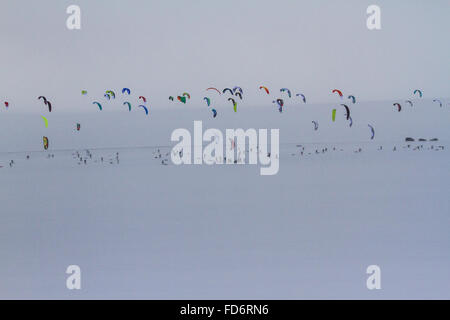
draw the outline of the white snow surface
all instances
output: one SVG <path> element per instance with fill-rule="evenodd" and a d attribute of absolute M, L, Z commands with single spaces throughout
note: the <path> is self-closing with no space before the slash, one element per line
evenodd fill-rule
<path fill-rule="evenodd" d="M 151 109 L 148 117 L 140 110 L 105 104 L 104 110 L 82 113 L 57 111 L 28 114 L 2 109 L 0 113 L 0 292 L 1 299 L 104 299 L 450 299 L 450 109 L 447 98 L 442 108 L 428 100 L 414 100 L 414 107 L 402 102 L 403 112 L 397 112 L 391 101 L 350 103 L 353 128 L 348 127 L 344 108 L 338 105 L 297 105 L 288 103 L 281 115 L 274 106 L 244 106 L 234 113 L 229 105 L 217 109 L 219 115 L 214 119 L 207 107 L 174 106 Z M 174 144 L 169 138 L 174 129 L 186 128 L 193 132 L 193 120 L 203 120 L 203 128 L 257 128 L 280 128 L 280 170 L 276 176 L 260 176 L 258 165 L 172 165 L 160 165 Z M 77 264 L 82 269 L 82 290 L 66 289 L 66 267 Z M 380 265 L 382 290 L 368 290 L 366 268 L 370 265 Z M 431 139 L 438 138 L 435 142 L 404 142 L 406 137 Z M 50 150 L 42 150 L 42 136 L 50 139 Z M 375 139 L 370 141 L 369 123 L 375 128 Z M 332 108 L 338 109 L 336 123 L 331 121 Z M 41 115 L 48 117 L 49 127 L 45 129 Z M 86 160 L 79 163 L 76 151 Z M 75 131 L 76 122 L 81 124 L 81 131 Z M 316 132 L 312 120 L 320 122 Z"/>

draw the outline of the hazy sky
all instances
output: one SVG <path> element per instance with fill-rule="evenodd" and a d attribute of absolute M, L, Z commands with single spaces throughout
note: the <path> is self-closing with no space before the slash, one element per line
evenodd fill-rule
<path fill-rule="evenodd" d="M 224 87 L 238 85 L 244 88 L 249 99 L 259 104 L 261 98 L 257 88 L 261 83 L 276 90 L 284 86 L 306 94 L 311 102 L 325 102 L 333 98 L 330 93 L 331 89 L 340 88 L 364 100 L 390 99 L 411 97 L 413 88 L 422 88 L 426 97 L 450 97 L 450 0 L 420 1 L 403 0 L 376 1 L 352 0 L 304 1 L 226 0 L 165 1 L 111 0 L 43 0 L 39 1 L 3 0 L 0 4 L 0 34 L 2 46 L 0 53 L 0 98 L 14 101 L 18 108 L 25 109 L 36 103 L 36 96 L 43 94 L 64 103 L 64 108 L 80 108 L 80 90 L 89 90 L 89 103 L 96 98 L 101 99 L 105 90 L 130 87 L 134 92 L 152 97 L 153 106 L 168 104 L 167 96 L 189 91 L 200 101 L 205 89 L 210 86 Z M 66 7 L 74 3 L 81 7 L 82 30 L 71 31 L 66 28 Z M 366 9 L 371 3 L 381 6 L 381 31 L 369 31 L 366 26 Z"/>

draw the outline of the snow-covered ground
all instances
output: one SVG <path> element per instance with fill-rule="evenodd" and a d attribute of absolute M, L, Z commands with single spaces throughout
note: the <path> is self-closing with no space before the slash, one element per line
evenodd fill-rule
<path fill-rule="evenodd" d="M 405 104 L 401 113 L 389 101 L 351 104 L 353 127 L 349 128 L 344 108 L 330 105 L 287 105 L 282 115 L 273 106 L 240 108 L 235 114 L 231 107 L 218 109 L 219 115 L 214 120 L 207 108 L 173 107 L 151 109 L 149 117 L 138 111 L 77 113 L 62 112 L 23 114 L 12 109 L 0 111 L 0 256 L 0 298 L 123 298 L 252 299 L 351 298 L 373 299 L 388 298 L 450 298 L 450 131 L 448 98 L 442 108 L 428 100 L 414 101 L 414 107 Z M 204 128 L 280 128 L 280 170 L 276 176 L 261 176 L 257 165 L 173 165 L 166 155 L 171 149 L 170 134 L 176 128 L 193 129 L 193 120 L 202 120 Z M 76 264 L 82 269 L 82 291 L 66 289 L 66 266 Z M 368 290 L 366 268 L 374 264 L 381 267 L 382 290 Z M 405 137 L 440 139 L 436 141 L 405 143 Z M 42 152 L 42 135 L 50 139 L 50 149 Z M 337 108 L 337 122 L 330 121 L 332 108 Z M 375 128 L 375 139 L 370 141 L 369 123 Z M 48 116 L 49 128 L 44 127 L 41 115 Z M 81 124 L 81 131 L 75 131 L 76 122 Z M 316 132 L 312 120 L 320 122 Z M 160 164 L 166 156 L 169 165 Z"/>

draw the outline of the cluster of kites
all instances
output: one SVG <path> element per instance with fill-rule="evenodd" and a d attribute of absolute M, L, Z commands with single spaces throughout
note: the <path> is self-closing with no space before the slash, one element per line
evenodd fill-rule
<path fill-rule="evenodd" d="M 283 113 L 283 108 L 285 104 L 285 99 L 292 99 L 293 95 L 290 89 L 286 88 L 281 88 L 279 91 L 281 96 L 272 101 L 272 103 L 276 104 L 280 113 Z M 352 127 L 353 121 L 350 114 L 350 109 L 348 105 L 344 103 L 339 104 L 344 108 L 346 120 L 350 121 L 349 122 L 349 126 Z M 294 98 L 301 99 L 302 103 L 306 105 L 307 101 L 306 97 L 302 92 L 296 93 Z M 344 95 L 341 90 L 335 89 L 331 91 L 333 94 L 337 94 L 341 100 L 344 100 Z M 270 96 L 270 90 L 265 86 L 261 86 L 258 88 Z M 351 101 L 352 105 L 356 103 L 356 99 L 354 95 L 350 95 L 346 98 Z M 332 121 L 335 122 L 336 120 L 336 115 L 337 109 L 332 109 Z M 316 132 L 319 127 L 318 121 L 313 120 L 312 123 Z M 371 139 L 375 138 L 374 137 L 374 130 L 370 125 L 372 133 Z"/>
<path fill-rule="evenodd" d="M 275 104 L 279 107 L 278 108 L 279 112 L 282 113 L 283 111 L 284 101 L 285 100 L 281 97 L 274 100 L 271 102 Z M 290 90 L 287 88 L 281 88 L 280 91 L 280 95 L 287 95 L 289 99 L 292 98 L 291 90 Z M 304 94 L 302 93 L 298 93 L 297 92 L 296 97 L 301 97 L 302 101 L 306 104 L 306 98 Z M 264 90 L 267 95 L 271 94 L 270 93 L 269 89 L 265 86 L 260 86 L 259 88 L 260 90 Z"/>
<path fill-rule="evenodd" d="M 350 108 L 345 104 L 341 104 L 341 106 L 345 108 L 345 114 L 346 118 L 349 122 L 349 126 L 351 127 L 353 123 L 352 119 L 350 115 Z M 423 96 L 422 90 L 417 89 L 413 91 L 413 95 L 421 99 Z M 400 103 L 397 102 L 392 104 L 396 108 L 399 113 L 403 109 Z M 372 125 L 368 124 L 371 134 L 371 139 L 373 140 L 375 135 L 375 131 Z M 341 99 L 345 98 L 343 94 L 340 90 L 336 89 L 335 89 L 331 92 L 338 94 Z M 332 120 L 334 123 L 336 116 L 336 109 L 332 109 Z M 352 103 L 356 103 L 356 99 L 353 95 L 349 95 L 347 99 L 351 99 Z M 433 102 L 438 103 L 439 103 L 440 107 L 444 106 L 443 105 L 441 100 L 437 99 L 433 99 Z M 412 108 L 414 104 L 411 100 L 410 100 L 405 100 L 405 103 L 408 103 Z M 317 130 L 317 125 L 315 122 L 315 130 Z"/>
<path fill-rule="evenodd" d="M 225 96 L 226 101 L 233 107 L 233 111 L 237 112 L 238 102 L 242 101 L 244 96 L 244 92 L 242 88 L 238 86 L 231 87 L 220 90 L 214 87 L 210 87 L 205 90 L 207 94 L 202 98 L 211 112 L 214 119 L 218 116 L 218 112 L 215 107 L 216 98 Z M 281 88 L 272 102 L 277 106 L 279 112 L 282 114 L 286 99 L 292 99 L 302 104 L 306 104 L 307 100 L 306 96 L 300 92 L 293 94 L 291 90 L 287 88 Z M 131 97 L 131 91 L 128 87 L 121 90 L 121 96 L 123 100 L 122 104 L 131 112 L 134 106 L 144 111 L 146 116 L 150 115 L 147 105 L 147 97 L 140 95 L 133 103 Z M 334 89 L 330 92 L 337 95 L 341 101 L 340 106 L 345 117 L 346 121 L 348 121 L 349 127 L 353 127 L 353 122 L 349 105 L 356 104 L 356 98 L 353 94 L 345 97 L 342 91 L 338 89 Z M 107 103 L 112 100 L 119 98 L 113 90 L 106 90 L 103 97 L 104 101 L 98 100 L 91 103 L 97 106 L 99 111 L 103 110 L 102 104 Z M 183 92 L 181 95 L 169 96 L 169 101 L 185 104 L 191 100 L 191 95 L 187 92 Z M 36 99 L 40 101 L 48 112 L 52 112 L 52 102 L 44 96 L 40 96 Z M 271 92 L 268 87 L 261 85 L 258 89 L 264 94 L 270 96 Z M 333 108 L 331 114 L 331 121 L 335 123 L 337 113 L 340 108 Z M 422 98 L 423 94 L 421 90 L 417 89 L 413 91 L 414 98 Z M 370 139 L 374 140 L 375 134 L 375 129 L 371 124 L 367 124 L 371 134 Z M 402 112 L 402 105 L 399 101 L 392 104 L 398 112 Z M 43 140 L 44 149 L 47 150 L 49 146 L 49 138 L 44 135 Z M 313 119 L 312 124 L 315 131 L 319 129 L 319 122 Z M 41 116 L 44 122 L 46 129 L 49 124 L 47 117 Z M 433 103 L 437 103 L 442 108 L 443 102 L 438 99 L 433 99 Z M 403 102 L 413 107 L 414 105 L 410 99 Z M 81 131 L 81 123 L 76 123 L 76 130 Z M 11 104 L 7 101 L 4 101 L 4 105 L 7 109 Z M 83 89 L 81 93 L 84 97 L 89 93 Z"/>
<path fill-rule="evenodd" d="M 212 93 L 220 96 L 222 94 L 229 98 L 226 100 L 231 103 L 233 107 L 234 112 L 237 112 L 237 99 L 238 97 L 241 101 L 243 98 L 243 90 L 240 86 L 236 86 L 231 89 L 232 88 L 225 88 L 221 91 L 218 89 L 214 87 L 210 87 L 205 90 L 209 93 Z M 212 99 L 208 96 L 205 96 L 203 99 L 206 103 L 209 108 L 210 106 L 213 118 L 216 118 L 218 114 L 216 109 L 214 108 L 211 107 Z"/>
<path fill-rule="evenodd" d="M 52 105 L 50 101 L 44 96 L 40 96 L 36 99 L 43 101 L 44 105 L 48 108 L 48 112 L 51 112 L 52 110 Z M 44 150 L 47 150 L 49 146 L 49 141 L 48 137 L 44 136 L 43 139 L 43 144 Z M 45 127 L 47 128 L 48 126 L 48 120 L 45 116 L 41 116 L 44 122 Z"/>
<path fill-rule="evenodd" d="M 178 95 L 177 98 L 178 101 L 184 104 L 186 104 L 187 100 L 190 100 L 191 98 L 190 94 L 186 92 L 185 93 L 184 91 L 182 95 Z M 170 101 L 174 101 L 174 97 L 173 96 L 169 96 L 169 99 Z"/>
<path fill-rule="evenodd" d="M 422 91 L 418 89 L 416 89 L 413 94 L 416 95 L 420 98 L 424 97 L 423 96 Z M 402 111 L 402 107 L 400 103 L 397 102 L 392 105 L 395 107 L 396 107 L 397 111 L 400 112 Z M 442 101 L 438 99 L 435 99 L 431 100 L 435 103 L 438 103 L 441 108 L 443 105 Z M 405 100 L 405 103 L 409 104 L 410 106 L 411 107 L 415 106 L 411 100 Z"/>
<path fill-rule="evenodd" d="M 147 101 L 147 99 L 143 96 L 139 96 L 137 103 L 136 103 L 138 108 L 142 108 L 146 115 L 148 115 L 149 111 L 146 105 Z M 108 90 L 104 92 L 104 97 L 106 101 L 108 101 L 112 99 L 116 99 L 116 95 L 114 91 L 112 90 Z M 123 88 L 122 91 L 122 95 L 127 97 L 131 95 L 131 90 L 128 88 Z M 129 112 L 131 112 L 132 108 L 132 104 L 128 101 L 123 101 L 123 105 L 127 107 Z M 101 103 L 95 100 L 92 104 L 96 105 L 101 112 L 103 108 L 103 107 Z M 82 95 L 87 95 L 87 91 L 86 90 L 82 90 Z"/>

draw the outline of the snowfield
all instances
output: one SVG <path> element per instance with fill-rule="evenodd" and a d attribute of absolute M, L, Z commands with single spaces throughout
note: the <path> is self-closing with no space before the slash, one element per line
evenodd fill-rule
<path fill-rule="evenodd" d="M 103 107 L 103 112 L 79 113 L 60 112 L 28 114 L 17 112 L 12 108 L 0 112 L 0 294 L 1 299 L 87 299 L 96 298 L 131 299 L 446 299 L 450 299 L 450 108 L 447 100 L 442 108 L 425 98 L 397 113 L 392 101 L 369 102 L 350 105 L 354 124 L 351 129 L 340 104 L 287 106 L 281 115 L 274 106 L 238 108 L 235 114 L 230 107 L 217 108 L 218 116 L 214 120 L 209 109 L 184 106 L 151 109 L 148 118 L 143 112 Z M 193 120 L 202 120 L 204 129 L 280 128 L 280 170 L 276 176 L 260 176 L 259 165 L 173 165 L 170 160 L 172 130 L 179 128 L 193 130 Z M 65 269 L 70 265 L 79 265 L 82 271 L 82 290 L 67 290 Z M 381 268 L 382 290 L 367 290 L 366 267 L 377 264 Z M 50 149 L 43 152 L 42 136 L 49 137 Z M 337 122 L 330 121 L 332 108 L 337 108 Z M 375 139 L 370 141 L 369 123 L 375 128 Z M 44 127 L 41 115 L 48 116 L 49 128 Z M 417 142 L 418 138 L 439 138 L 435 141 Z M 314 132 L 313 120 L 318 121 L 320 127 Z M 405 142 L 405 137 L 413 137 L 416 142 Z M 75 131 L 76 122 L 81 124 L 81 131 Z"/>

